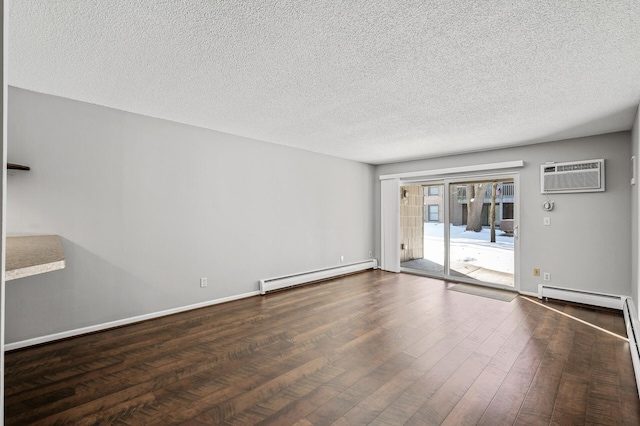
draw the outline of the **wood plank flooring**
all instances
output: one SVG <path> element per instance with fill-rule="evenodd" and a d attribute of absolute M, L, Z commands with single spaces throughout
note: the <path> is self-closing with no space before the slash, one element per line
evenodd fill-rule
<path fill-rule="evenodd" d="M 384 425 L 630 424 L 640 425 L 640 406 L 627 342 L 518 297 L 510 303 L 447 290 L 448 282 L 418 276 L 371 271 L 339 279 L 211 307 L 5 354 L 6 425 L 46 424 L 191 425 L 232 424 L 319 425 Z M 622 315 L 557 304 L 553 306 L 614 331 L 624 331 Z"/>

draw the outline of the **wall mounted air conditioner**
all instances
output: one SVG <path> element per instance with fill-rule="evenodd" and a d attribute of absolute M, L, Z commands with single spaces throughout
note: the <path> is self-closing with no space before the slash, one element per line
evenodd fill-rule
<path fill-rule="evenodd" d="M 605 191 L 605 182 L 604 159 L 589 160 L 555 163 L 548 163 L 541 165 L 540 170 L 541 193 L 567 193 L 590 192 L 598 192 Z"/>

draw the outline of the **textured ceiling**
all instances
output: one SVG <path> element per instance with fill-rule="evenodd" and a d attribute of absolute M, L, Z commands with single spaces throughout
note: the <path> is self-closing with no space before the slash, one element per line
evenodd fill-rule
<path fill-rule="evenodd" d="M 374 164 L 590 135 L 630 129 L 640 98 L 640 0 L 586 0 L 404 1 L 378 0 L 349 1 L 321 0 L 302 2 L 272 0 L 250 1 L 180 1 L 10 0 L 9 5 L 9 84 L 22 88 Z"/>

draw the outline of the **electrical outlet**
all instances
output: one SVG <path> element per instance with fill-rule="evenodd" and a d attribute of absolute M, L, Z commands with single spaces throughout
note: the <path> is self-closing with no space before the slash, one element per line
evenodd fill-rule
<path fill-rule="evenodd" d="M 344 262 L 344 256 L 341 256 L 340 258 L 340 262 Z"/>
<path fill-rule="evenodd" d="M 541 273 L 540 274 L 540 269 L 538 268 L 534 268 L 533 271 L 533 275 L 537 277 L 539 277 Z"/>
<path fill-rule="evenodd" d="M 372 251 L 369 251 L 369 258 L 372 258 Z"/>
<path fill-rule="evenodd" d="M 551 281 L 550 273 L 546 272 L 543 275 L 543 280 L 546 281 Z"/>
<path fill-rule="evenodd" d="M 200 287 L 203 288 L 207 287 L 208 284 L 207 279 L 206 277 L 202 277 L 204 278 L 200 278 Z"/>

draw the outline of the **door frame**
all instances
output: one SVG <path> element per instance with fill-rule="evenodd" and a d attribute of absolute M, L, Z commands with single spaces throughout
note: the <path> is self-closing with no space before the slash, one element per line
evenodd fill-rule
<path fill-rule="evenodd" d="M 381 197 L 381 209 L 382 253 L 387 253 L 387 260 L 393 259 L 393 264 L 387 261 L 384 269 L 396 272 L 408 272 L 448 280 L 519 291 L 520 287 L 520 231 L 519 227 L 520 219 L 520 175 L 518 171 L 501 171 L 501 169 L 510 169 L 523 167 L 524 162 L 518 161 L 485 165 L 464 167 L 465 175 L 446 173 L 454 169 L 445 169 L 423 172 L 415 172 L 384 176 L 380 176 L 382 187 L 385 186 L 385 180 L 394 181 L 386 183 L 386 196 Z M 514 206 L 514 286 L 508 286 L 480 281 L 464 277 L 454 277 L 450 276 L 449 255 L 449 209 L 450 185 L 456 183 L 477 180 L 501 180 L 513 180 L 515 193 Z M 394 204 L 399 202 L 399 189 L 402 185 L 444 184 L 445 224 L 444 271 L 442 275 L 400 267 L 399 245 L 396 240 L 394 245 L 388 245 L 389 241 L 384 238 L 385 233 L 399 237 L 399 212 L 397 217 L 390 217 L 388 206 L 385 213 L 385 202 L 389 202 L 390 188 L 397 187 L 397 199 Z M 389 258 L 388 253 L 398 253 Z M 457 168 L 457 172 L 464 168 Z M 389 231 L 395 229 L 394 233 Z"/>

